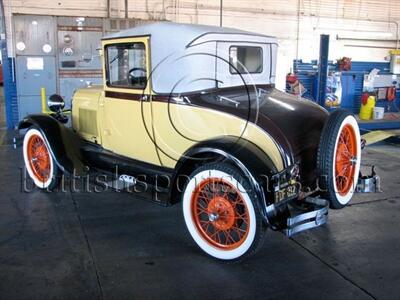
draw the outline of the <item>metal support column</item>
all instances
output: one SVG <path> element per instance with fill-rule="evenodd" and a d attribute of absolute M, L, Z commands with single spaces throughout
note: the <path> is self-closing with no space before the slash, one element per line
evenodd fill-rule
<path fill-rule="evenodd" d="M 220 27 L 222 27 L 223 21 L 222 22 L 223 14 L 223 0 L 220 0 Z"/>
<path fill-rule="evenodd" d="M 320 38 L 319 65 L 318 63 L 318 76 L 317 99 L 317 103 L 324 107 L 326 95 L 326 90 L 328 71 L 328 65 L 329 43 L 329 35 L 321 35 Z"/>
<path fill-rule="evenodd" d="M 125 19 L 128 19 L 129 15 L 129 7 L 128 0 L 125 0 Z"/>

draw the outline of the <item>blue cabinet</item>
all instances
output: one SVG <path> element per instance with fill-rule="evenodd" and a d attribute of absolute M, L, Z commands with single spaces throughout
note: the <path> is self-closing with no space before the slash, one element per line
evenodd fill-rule
<path fill-rule="evenodd" d="M 342 90 L 342 96 L 341 107 L 347 109 L 348 109 L 354 113 L 358 114 L 360 109 L 363 84 L 364 72 L 356 72 L 351 71 L 347 72 L 341 72 Z"/>
<path fill-rule="evenodd" d="M 353 111 L 354 107 L 355 91 L 355 87 L 356 75 L 342 73 L 341 78 L 342 91 L 341 104 L 341 108 L 344 108 Z"/>

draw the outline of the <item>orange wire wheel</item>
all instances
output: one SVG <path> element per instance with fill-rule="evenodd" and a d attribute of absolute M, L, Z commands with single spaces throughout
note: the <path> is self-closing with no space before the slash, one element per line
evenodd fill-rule
<path fill-rule="evenodd" d="M 214 247 L 223 250 L 232 250 L 238 248 L 246 239 L 248 235 L 250 227 L 250 219 L 247 206 L 239 190 L 230 183 L 220 178 L 207 178 L 198 185 L 193 192 L 191 200 L 191 212 L 194 224 L 202 239 Z"/>
<path fill-rule="evenodd" d="M 346 196 L 352 188 L 354 184 L 356 166 L 357 158 L 357 145 L 356 134 L 353 127 L 349 124 L 345 124 L 340 133 L 336 149 L 335 166 L 335 176 L 337 192 L 342 196 Z"/>
<path fill-rule="evenodd" d="M 34 134 L 29 137 L 27 144 L 27 155 L 29 166 L 32 171 L 34 175 L 40 182 L 45 183 L 49 179 L 51 170 L 51 157 L 49 153 L 48 149 L 42 137 L 36 134 Z"/>

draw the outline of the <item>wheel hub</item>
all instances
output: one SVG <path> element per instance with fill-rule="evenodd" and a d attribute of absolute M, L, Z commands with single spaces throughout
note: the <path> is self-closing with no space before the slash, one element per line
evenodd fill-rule
<path fill-rule="evenodd" d="M 219 215 L 215 213 L 210 213 L 209 216 L 209 221 L 213 222 L 217 220 L 219 217 Z"/>
<path fill-rule="evenodd" d="M 229 200 L 224 198 L 220 196 L 215 196 L 209 203 L 207 208 L 208 214 L 209 219 L 218 230 L 227 230 L 231 228 L 234 224 L 235 220 L 235 212 L 234 208 L 232 204 Z"/>
<path fill-rule="evenodd" d="M 350 162 L 352 165 L 356 165 L 357 161 L 357 158 L 356 157 L 352 157 L 350 160 Z"/>

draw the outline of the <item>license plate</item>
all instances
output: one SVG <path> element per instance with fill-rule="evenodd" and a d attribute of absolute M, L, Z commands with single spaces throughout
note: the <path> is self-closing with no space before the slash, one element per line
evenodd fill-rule
<path fill-rule="evenodd" d="M 289 185 L 275 192 L 275 202 L 279 202 L 287 199 L 291 199 L 297 196 L 297 186 L 295 185 Z"/>

